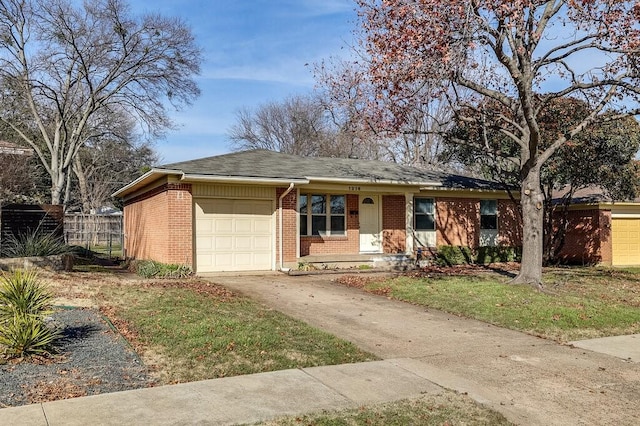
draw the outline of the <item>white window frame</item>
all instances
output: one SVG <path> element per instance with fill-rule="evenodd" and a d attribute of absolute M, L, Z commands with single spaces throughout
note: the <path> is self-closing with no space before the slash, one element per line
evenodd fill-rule
<path fill-rule="evenodd" d="M 347 198 L 346 194 L 330 194 L 308 193 L 301 193 L 299 200 L 301 200 L 303 196 L 306 197 L 307 203 L 307 213 L 300 213 L 300 201 L 298 207 L 298 211 L 301 218 L 306 216 L 307 234 L 302 234 L 302 227 L 300 230 L 300 236 L 305 237 L 330 236 L 345 237 L 347 234 L 347 217 L 346 213 L 347 207 Z M 311 203 L 314 196 L 320 196 L 325 197 L 325 213 L 313 213 Z M 331 197 L 343 197 L 344 201 L 344 210 L 342 214 L 331 214 Z M 325 227 L 326 231 L 321 231 L 317 234 L 313 234 L 313 216 L 325 216 Z M 339 231 L 333 231 L 331 228 L 331 219 L 334 217 L 343 217 L 343 230 Z"/>

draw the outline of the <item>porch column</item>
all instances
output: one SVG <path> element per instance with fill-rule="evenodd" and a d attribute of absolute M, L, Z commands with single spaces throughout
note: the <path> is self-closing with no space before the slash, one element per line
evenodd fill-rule
<path fill-rule="evenodd" d="M 414 193 L 405 193 L 406 209 L 405 218 L 406 216 L 406 233 L 405 254 L 409 255 L 413 255 L 414 251 L 414 236 L 413 221 L 414 199 Z"/>

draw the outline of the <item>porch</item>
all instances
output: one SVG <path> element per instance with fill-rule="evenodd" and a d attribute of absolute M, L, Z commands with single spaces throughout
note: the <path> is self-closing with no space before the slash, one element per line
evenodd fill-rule
<path fill-rule="evenodd" d="M 410 270 L 416 267 L 416 261 L 415 257 L 407 254 L 371 253 L 373 254 L 344 254 L 322 255 L 309 255 L 300 257 L 298 261 L 297 267 L 291 267 L 292 270 L 307 271 L 322 270 L 351 269 L 364 270 L 375 269 L 379 270 L 400 271 Z"/>

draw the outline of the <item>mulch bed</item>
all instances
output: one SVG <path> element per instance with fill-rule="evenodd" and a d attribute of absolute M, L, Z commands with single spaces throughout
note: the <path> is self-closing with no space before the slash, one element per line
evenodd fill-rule
<path fill-rule="evenodd" d="M 153 386 L 154 382 L 149 373 L 127 341 L 108 323 L 98 310 L 90 309 L 61 309 L 52 314 L 52 319 L 62 331 L 63 337 L 57 345 L 57 354 L 49 358 L 34 358 L 26 360 L 15 360 L 0 365 L 0 407 L 16 406 L 28 404 Z"/>

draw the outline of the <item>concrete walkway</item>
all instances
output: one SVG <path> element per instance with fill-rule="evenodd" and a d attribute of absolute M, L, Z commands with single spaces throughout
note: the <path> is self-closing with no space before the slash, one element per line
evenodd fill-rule
<path fill-rule="evenodd" d="M 281 415 L 306 413 L 326 409 L 337 409 L 413 397 L 447 388 L 466 393 L 481 403 L 501 412 L 511 421 L 524 425 L 640 425 L 640 364 L 637 355 L 639 336 L 617 339 L 614 344 L 604 340 L 587 349 L 579 348 L 583 342 L 565 346 L 527 335 L 373 295 L 330 283 L 336 276 L 213 276 L 210 280 L 254 298 L 278 310 L 342 337 L 381 357 L 384 361 L 281 371 L 100 395 L 0 410 L 0 425 L 97 425 L 148 424 L 152 425 L 209 424 L 218 425 L 250 423 Z M 617 348 L 611 356 L 600 352 L 610 347 Z"/>
<path fill-rule="evenodd" d="M 477 400 L 502 413 L 511 421 L 524 425 L 640 425 L 640 359 L 621 353 L 613 356 L 573 345 L 562 345 L 522 333 L 369 294 L 331 282 L 336 276 L 240 276 L 211 277 L 212 281 L 245 294 L 293 317 L 298 318 L 347 340 L 385 359 L 408 358 L 419 365 L 426 378 L 443 387 L 468 393 Z M 629 344 L 629 353 L 637 353 L 639 338 L 620 338 L 619 348 Z M 609 344 L 604 341 L 596 349 Z"/>

